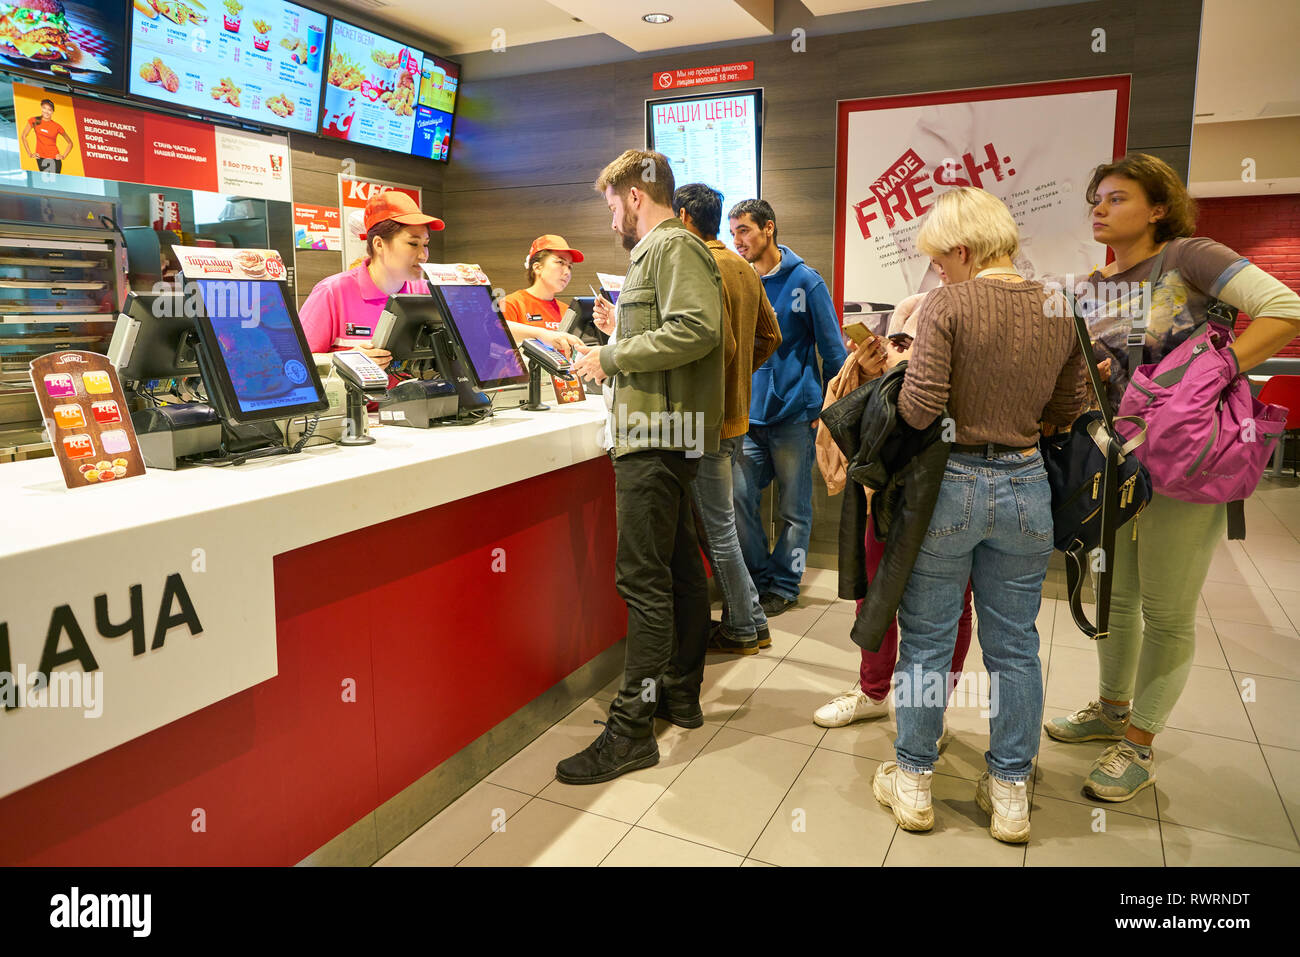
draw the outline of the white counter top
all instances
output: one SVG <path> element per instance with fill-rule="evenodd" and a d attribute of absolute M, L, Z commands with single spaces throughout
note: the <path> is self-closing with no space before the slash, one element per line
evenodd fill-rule
<path fill-rule="evenodd" d="M 516 409 L 497 412 L 491 419 L 470 426 L 417 429 L 383 425 L 370 429 L 377 443 L 367 446 L 317 445 L 295 455 L 256 459 L 234 467 L 190 467 L 174 471 L 152 469 L 143 477 L 75 490 L 66 489 L 55 458 L 0 464 L 1 563 L 34 551 L 62 546 L 151 524 L 205 516 L 231 508 L 259 510 L 275 554 L 601 456 L 599 437 L 605 412 L 600 396 L 537 413 Z"/>
<path fill-rule="evenodd" d="M 323 444 L 294 455 L 252 460 L 242 466 L 152 470 L 142 477 L 69 491 L 55 459 L 0 464 L 0 662 L 8 660 L 21 687 L 46 659 L 58 680 L 44 700 L 24 698 L 15 711 L 0 710 L 0 797 L 277 675 L 274 557 L 278 554 L 599 457 L 604 408 L 600 397 L 540 412 L 512 409 L 470 426 L 423 430 L 389 426 L 374 427 L 374 445 L 351 447 Z M 137 624 L 134 632 L 113 636 L 129 619 Z"/>

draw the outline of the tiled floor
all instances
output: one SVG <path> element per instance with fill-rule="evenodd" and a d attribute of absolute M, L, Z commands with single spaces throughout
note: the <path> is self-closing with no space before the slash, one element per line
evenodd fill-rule
<path fill-rule="evenodd" d="M 1165 732 L 1156 738 L 1157 784 L 1129 803 L 1105 806 L 1083 797 L 1079 784 L 1102 744 L 1063 745 L 1043 737 L 1032 789 L 1032 839 L 1026 848 L 993 841 L 973 795 L 989 733 L 977 704 L 949 710 L 954 737 L 942 755 L 933 781 L 936 825 L 928 834 L 904 833 L 872 796 L 870 780 L 879 762 L 893 758 L 893 717 L 828 731 L 812 725 L 811 711 L 856 681 L 858 654 L 848 637 L 853 605 L 836 599 L 834 571 L 810 570 L 799 606 L 773 620 L 773 646 L 752 657 L 710 656 L 702 698 L 706 724 L 690 732 L 657 722 L 660 764 L 601 785 L 572 788 L 554 780 L 554 763 L 590 743 L 614 693 L 617 681 L 579 707 L 378 862 L 384 865 L 992 865 L 1300 865 L 1300 489 L 1294 479 L 1266 480 L 1247 506 L 1249 539 L 1220 545 L 1204 588 L 1192 675 Z M 1047 717 L 1080 707 L 1096 695 L 1096 651 L 1075 629 L 1064 602 L 1045 599 L 1039 619 Z M 982 670 L 977 634 L 966 664 L 974 688 Z"/>

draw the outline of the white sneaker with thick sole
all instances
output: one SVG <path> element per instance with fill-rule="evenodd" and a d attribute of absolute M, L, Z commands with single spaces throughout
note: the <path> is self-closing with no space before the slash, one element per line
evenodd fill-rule
<path fill-rule="evenodd" d="M 867 696 L 858 686 L 832 699 L 814 712 L 813 720 L 816 725 L 826 728 L 843 727 L 861 720 L 888 716 L 888 697 L 877 702 Z"/>
<path fill-rule="evenodd" d="M 990 832 L 993 837 L 1006 843 L 1024 843 L 1028 841 L 1030 832 L 1029 803 L 1025 782 L 1013 783 L 1001 781 L 986 771 L 978 781 L 976 795 L 977 804 L 987 813 L 991 815 Z"/>
<path fill-rule="evenodd" d="M 932 771 L 921 773 L 908 772 L 900 768 L 897 762 L 884 762 L 878 769 L 873 779 L 873 793 L 878 802 L 891 809 L 897 823 L 902 829 L 910 831 L 928 831 L 933 827 L 934 817 L 931 795 Z"/>

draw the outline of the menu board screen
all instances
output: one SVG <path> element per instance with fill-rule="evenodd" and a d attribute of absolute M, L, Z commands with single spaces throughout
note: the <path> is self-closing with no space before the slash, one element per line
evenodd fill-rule
<path fill-rule="evenodd" d="M 333 26 L 320 131 L 325 136 L 404 153 L 411 152 L 416 125 L 417 85 L 421 82 L 424 54 L 419 50 L 336 19 Z"/>
<path fill-rule="evenodd" d="M 316 131 L 319 115 L 327 15 L 281 0 L 140 0 L 132 5 L 132 41 L 129 92 L 135 95 L 254 122 L 309 132 Z"/>
<path fill-rule="evenodd" d="M 125 12 L 120 4 L 68 1 L 55 3 L 50 0 L 13 0 L 0 3 L 0 67 L 44 78 L 51 78 L 104 88 L 122 89 L 125 57 Z M 139 0 L 147 6 L 150 0 Z"/>
<path fill-rule="evenodd" d="M 728 210 L 737 202 L 760 196 L 762 125 L 762 91 L 757 89 L 647 101 L 647 147 L 668 156 L 677 183 L 703 182 L 722 192 L 723 228 L 719 238 L 735 251 L 725 218 Z"/>

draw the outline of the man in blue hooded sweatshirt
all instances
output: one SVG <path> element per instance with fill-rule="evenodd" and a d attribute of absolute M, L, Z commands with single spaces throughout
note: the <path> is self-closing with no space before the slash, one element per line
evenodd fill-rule
<path fill-rule="evenodd" d="M 729 212 L 730 229 L 737 252 L 753 265 L 776 312 L 782 336 L 781 346 L 753 375 L 749 430 L 733 473 L 737 529 L 744 557 L 766 615 L 779 615 L 797 602 L 811 531 L 815 425 L 821 411 L 827 383 L 837 374 L 847 355 L 838 318 L 823 278 L 786 246 L 776 244 L 776 216 L 767 201 L 753 198 L 736 204 Z M 762 493 L 774 478 L 778 479 L 779 536 L 770 554 L 759 514 Z"/>

